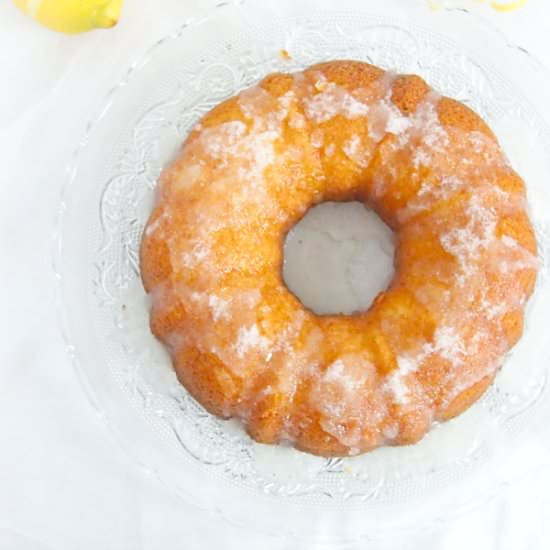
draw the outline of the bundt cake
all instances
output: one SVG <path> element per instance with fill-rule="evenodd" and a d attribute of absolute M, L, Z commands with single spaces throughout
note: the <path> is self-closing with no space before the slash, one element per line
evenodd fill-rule
<path fill-rule="evenodd" d="M 438 95 L 418 76 L 393 74 L 361 61 L 330 61 L 294 74 L 275 74 L 213 108 L 190 133 L 176 159 L 161 173 L 156 204 L 143 234 L 141 253 L 142 280 L 152 297 L 151 330 L 169 349 L 179 380 L 204 407 L 217 416 L 239 418 L 253 439 L 265 443 L 289 442 L 299 449 L 325 457 L 358 454 L 382 445 L 411 444 L 421 439 L 435 420 L 447 420 L 465 410 L 486 391 L 507 352 L 522 335 L 525 302 L 533 291 L 537 270 L 536 239 L 526 210 L 525 185 L 509 164 L 493 133 L 477 114 L 458 101 Z M 324 201 L 358 201 L 368 204 L 396 234 L 395 275 L 389 287 L 378 295 L 368 310 L 348 315 L 315 315 L 287 289 L 282 278 L 284 236 L 311 207 Z"/>

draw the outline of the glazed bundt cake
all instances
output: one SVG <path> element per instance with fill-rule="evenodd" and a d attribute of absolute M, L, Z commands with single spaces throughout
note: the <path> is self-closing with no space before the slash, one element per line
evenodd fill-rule
<path fill-rule="evenodd" d="M 358 454 L 382 445 L 409 444 L 420 440 L 435 420 L 447 420 L 468 408 L 488 388 L 507 351 L 521 338 L 525 303 L 534 288 L 537 267 L 535 236 L 527 214 L 524 181 L 513 171 L 489 127 L 465 105 L 436 93 L 418 76 L 394 74 L 362 62 L 333 60 L 294 74 L 274 74 L 211 110 L 191 132 L 174 162 L 163 173 L 159 183 L 158 198 L 145 230 L 141 250 L 141 270 L 145 288 L 152 296 L 151 329 L 170 351 L 179 380 L 206 409 L 219 416 L 240 418 L 251 437 L 262 443 L 290 442 L 301 450 L 324 456 Z M 348 315 L 314 315 L 287 289 L 282 278 L 283 244 L 286 234 L 310 207 L 323 201 L 356 201 L 367 203 L 396 234 L 395 275 L 388 289 L 378 295 L 368 310 Z"/>

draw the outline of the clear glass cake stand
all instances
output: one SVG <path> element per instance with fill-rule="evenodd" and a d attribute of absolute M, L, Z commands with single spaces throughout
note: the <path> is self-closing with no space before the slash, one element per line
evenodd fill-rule
<path fill-rule="evenodd" d="M 251 530 L 284 535 L 294 541 L 351 542 L 420 530 L 455 516 L 493 496 L 503 485 L 542 461 L 550 447 L 550 391 L 548 381 L 550 351 L 546 315 L 550 308 L 550 152 L 549 107 L 550 79 L 534 59 L 485 22 L 464 10 L 428 10 L 421 2 L 340 0 L 336 2 L 283 0 L 265 2 L 257 1 L 224 2 L 201 19 L 188 21 L 128 63 L 128 72 L 90 116 L 64 185 L 55 249 L 55 271 L 58 282 L 59 314 L 68 349 L 88 395 L 128 454 L 193 506 Z M 541 253 L 541 274 L 529 308 L 525 336 L 508 358 L 494 385 L 476 405 L 457 419 L 435 428 L 419 445 L 381 449 L 356 458 L 322 459 L 287 448 L 255 444 L 236 424 L 212 417 L 178 385 L 166 354 L 148 331 L 148 304 L 139 280 L 138 249 L 141 232 L 150 209 L 157 176 L 195 121 L 218 102 L 274 71 L 293 71 L 320 61 L 338 58 L 364 60 L 400 72 L 421 74 L 437 90 L 469 104 L 491 124 L 516 168 L 525 179 Z"/>

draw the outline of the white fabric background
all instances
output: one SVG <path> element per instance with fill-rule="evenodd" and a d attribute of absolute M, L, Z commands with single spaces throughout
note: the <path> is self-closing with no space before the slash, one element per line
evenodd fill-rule
<path fill-rule="evenodd" d="M 142 550 L 297 549 L 293 542 L 248 533 L 193 510 L 138 468 L 116 444 L 105 425 L 89 404 L 75 376 L 58 330 L 51 263 L 53 231 L 65 161 L 82 132 L 83 111 L 93 111 L 113 83 L 118 81 L 132 59 L 155 40 L 215 3 L 210 0 L 127 0 L 120 26 L 112 30 L 71 37 L 50 33 L 18 13 L 9 0 L 0 0 L 0 279 L 3 306 L 0 311 L 0 550 Z M 497 498 L 464 517 L 406 540 L 364 544 L 362 548 L 382 549 L 501 550 L 538 550 L 550 548 L 550 462 L 503 490 Z M 465 0 L 460 2 L 483 14 L 504 30 L 512 40 L 528 49 L 550 67 L 550 4 L 544 0 L 530 0 L 524 8 L 510 14 L 498 14 L 485 3 Z"/>

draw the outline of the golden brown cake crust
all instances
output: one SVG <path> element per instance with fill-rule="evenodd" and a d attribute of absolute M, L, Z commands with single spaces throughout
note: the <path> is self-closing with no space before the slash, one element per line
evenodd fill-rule
<path fill-rule="evenodd" d="M 459 102 L 438 95 L 418 76 L 392 74 L 360 61 L 334 61 L 316 65 L 299 74 L 270 74 L 260 84 L 216 106 L 192 131 L 175 161 L 161 175 L 157 204 L 143 233 L 141 267 L 144 286 L 152 296 L 151 329 L 168 346 L 180 381 L 208 410 L 223 417 L 239 417 L 252 438 L 270 444 L 284 440 L 305 451 L 326 456 L 356 454 L 383 445 L 415 443 L 428 431 L 433 421 L 450 419 L 471 405 L 488 387 L 508 350 L 521 337 L 524 304 L 533 290 L 536 274 L 536 242 L 525 208 L 524 183 L 509 165 L 490 129 L 475 113 Z M 396 237 L 395 276 L 388 289 L 377 297 L 369 310 L 349 315 L 316 316 L 284 286 L 281 273 L 283 238 L 311 206 L 326 200 L 358 200 L 366 201 L 394 231 Z"/>

